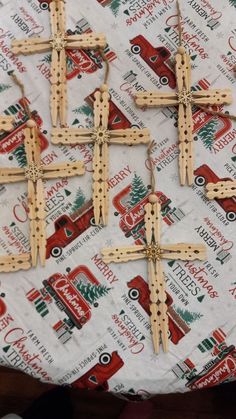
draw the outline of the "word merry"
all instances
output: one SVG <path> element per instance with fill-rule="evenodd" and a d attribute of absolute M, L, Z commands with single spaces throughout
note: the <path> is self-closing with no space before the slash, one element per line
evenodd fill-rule
<path fill-rule="evenodd" d="M 220 247 L 207 231 L 201 226 L 197 227 L 196 226 L 195 230 L 199 235 L 207 244 L 211 249 L 212 247 L 214 251 L 217 251 L 219 248 Z"/>
<path fill-rule="evenodd" d="M 220 244 L 222 247 L 222 249 L 224 245 L 227 244 L 230 246 L 228 248 L 224 247 L 224 250 L 229 251 L 234 245 L 234 243 L 233 242 L 226 239 L 225 238 L 218 228 L 214 225 L 212 221 L 207 217 L 206 218 L 205 216 L 204 221 L 209 228 L 209 229 L 211 232 L 212 236 L 216 236 L 220 240 Z"/>
<path fill-rule="evenodd" d="M 91 260 L 93 260 L 95 264 L 110 284 L 111 284 L 118 281 L 119 280 L 106 263 L 104 263 L 97 253 Z"/>
<path fill-rule="evenodd" d="M 121 182 L 130 174 L 131 174 L 131 171 L 128 165 L 127 166 L 122 169 L 124 170 L 119 171 L 119 173 L 113 177 L 107 182 L 108 184 L 108 188 L 109 190 L 113 188 L 119 184 Z"/>

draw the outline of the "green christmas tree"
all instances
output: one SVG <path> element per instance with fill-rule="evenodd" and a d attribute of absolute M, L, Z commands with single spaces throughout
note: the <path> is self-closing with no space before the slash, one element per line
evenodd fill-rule
<path fill-rule="evenodd" d="M 81 188 L 79 188 L 76 194 L 76 196 L 73 204 L 72 211 L 73 212 L 80 208 L 85 202 L 85 196 Z"/>
<path fill-rule="evenodd" d="M 13 156 L 15 157 L 18 163 L 19 167 L 25 167 L 27 164 L 27 159 L 25 151 L 25 147 L 24 144 L 21 144 L 21 145 L 12 151 Z"/>
<path fill-rule="evenodd" d="M 185 322 L 189 325 L 195 321 L 201 318 L 202 316 L 202 314 L 195 312 L 191 312 L 185 309 L 186 310 L 182 310 L 182 309 L 178 307 L 176 308 L 175 306 L 175 310 Z"/>
<path fill-rule="evenodd" d="M 83 114 L 87 116 L 92 118 L 93 116 L 93 109 L 88 105 L 83 105 L 79 107 L 74 109 L 73 112 L 76 114 Z"/>
<path fill-rule="evenodd" d="M 67 72 L 71 72 L 73 70 L 74 66 L 74 64 L 71 58 L 69 57 L 67 57 Z"/>
<path fill-rule="evenodd" d="M 42 62 L 44 62 L 50 64 L 51 62 L 51 54 L 48 54 L 43 57 Z"/>
<path fill-rule="evenodd" d="M 83 283 L 81 280 L 76 286 L 78 290 L 82 295 L 90 304 L 94 304 L 94 302 L 100 298 L 106 295 L 107 295 L 111 288 L 108 288 L 107 286 L 99 284 L 99 285 L 94 284 L 90 283 Z"/>
<path fill-rule="evenodd" d="M 119 9 L 121 5 L 121 0 L 113 0 L 110 5 L 111 6 L 109 6 L 111 10 L 115 17 L 116 15 L 117 17 L 119 10 Z"/>
<path fill-rule="evenodd" d="M 234 6 L 236 9 L 236 0 L 229 0 L 230 5 Z"/>
<path fill-rule="evenodd" d="M 215 139 L 215 134 L 217 127 L 217 119 L 213 119 L 210 121 L 204 126 L 200 129 L 198 134 L 203 143 L 206 148 L 207 149 L 211 150 Z"/>
<path fill-rule="evenodd" d="M 12 87 L 10 86 L 12 85 L 1 83 L 0 83 L 0 93 L 1 93 L 6 90 Z"/>
<path fill-rule="evenodd" d="M 144 198 L 148 193 L 148 189 L 144 184 L 140 176 L 135 173 L 132 183 L 131 188 L 129 205 L 132 207 L 134 206 Z"/>

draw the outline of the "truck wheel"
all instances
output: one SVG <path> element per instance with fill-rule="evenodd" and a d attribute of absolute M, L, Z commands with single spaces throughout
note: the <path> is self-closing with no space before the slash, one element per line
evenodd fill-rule
<path fill-rule="evenodd" d="M 195 184 L 198 186 L 204 186 L 206 182 L 206 178 L 205 180 L 204 176 L 197 176 L 195 179 Z"/>
<path fill-rule="evenodd" d="M 96 302 L 94 304 L 95 309 L 96 308 L 100 305 Z"/>
<path fill-rule="evenodd" d="M 135 54 L 140 54 L 141 50 L 141 47 L 138 45 L 132 45 L 131 48 L 131 52 Z"/>
<path fill-rule="evenodd" d="M 230 211 L 226 213 L 226 219 L 231 222 L 236 220 L 236 212 L 232 211 Z"/>
<path fill-rule="evenodd" d="M 80 322 L 81 324 L 81 328 L 87 321 L 86 317 L 81 317 Z"/>
<path fill-rule="evenodd" d="M 104 353 L 100 355 L 99 359 L 99 363 L 102 365 L 107 365 L 111 363 L 112 358 L 110 354 L 108 353 Z"/>
<path fill-rule="evenodd" d="M 61 247 L 57 247 L 57 246 L 53 248 L 52 249 L 50 253 L 52 257 L 57 258 L 61 256 L 62 252 L 62 248 Z"/>
<path fill-rule="evenodd" d="M 128 295 L 130 299 L 134 301 L 139 299 L 140 293 L 138 289 L 134 288 L 133 288 L 129 290 Z"/>
<path fill-rule="evenodd" d="M 166 85 L 168 85 L 169 81 L 168 77 L 166 76 L 161 76 L 160 79 L 160 83 L 165 86 Z"/>
<path fill-rule="evenodd" d="M 96 225 L 95 220 L 95 219 L 93 216 L 90 220 L 90 225 L 95 226 Z"/>
<path fill-rule="evenodd" d="M 48 3 L 47 2 L 43 2 L 40 4 L 40 8 L 43 10 L 47 10 L 49 7 Z"/>

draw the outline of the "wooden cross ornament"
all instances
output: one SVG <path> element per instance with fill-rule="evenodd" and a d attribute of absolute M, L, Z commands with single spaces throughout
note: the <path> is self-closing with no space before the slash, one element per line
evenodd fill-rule
<path fill-rule="evenodd" d="M 25 138 L 24 142 L 27 160 L 27 166 L 24 168 L 0 168 L 0 184 L 27 181 L 28 185 L 28 199 L 30 226 L 30 241 L 32 266 L 36 266 L 39 255 L 43 267 L 45 265 L 46 255 L 46 225 L 45 218 L 46 216 L 43 180 L 63 177 L 70 177 L 84 174 L 85 170 L 83 162 L 79 161 L 72 163 L 62 163 L 46 165 L 41 164 L 40 146 L 38 133 L 38 129 L 34 120 L 31 119 L 27 121 L 27 127 L 24 131 Z M 26 261 L 26 255 L 20 255 L 7 258 L 3 257 L 0 261 L 0 269 L 7 271 L 26 268 L 31 266 L 27 264 L 29 257 Z"/>
<path fill-rule="evenodd" d="M 91 33 L 82 35 L 67 35 L 65 27 L 66 25 L 64 0 L 52 0 L 49 6 L 50 11 L 51 31 L 52 35 L 50 39 L 43 39 L 39 37 L 21 40 L 16 40 L 12 42 L 12 51 L 15 55 L 21 53 L 25 55 L 36 53 L 43 53 L 52 50 L 51 77 L 51 97 L 50 102 L 52 122 L 53 126 L 57 126 L 57 121 L 60 121 L 61 126 L 66 126 L 67 118 L 67 97 L 66 74 L 66 49 L 88 49 L 103 48 L 106 46 L 106 42 L 104 34 Z"/>
<path fill-rule="evenodd" d="M 109 157 L 108 152 L 109 144 L 120 144 L 127 145 L 146 144 L 150 142 L 150 135 L 148 129 L 126 129 L 108 130 L 109 112 L 109 101 L 110 97 L 107 86 L 105 83 L 99 90 L 95 92 L 94 111 L 94 128 L 62 129 L 52 129 L 52 143 L 56 144 L 73 145 L 94 143 L 93 172 L 93 203 L 94 207 L 95 223 L 106 225 L 108 221 L 108 211 L 109 205 L 108 186 L 107 182 L 109 178 Z"/>
<path fill-rule="evenodd" d="M 164 352 L 168 352 L 168 318 L 167 311 L 165 281 L 161 263 L 161 259 L 184 260 L 204 260 L 206 256 L 205 245 L 186 244 L 160 245 L 160 239 L 161 231 L 160 227 L 161 215 L 161 208 L 154 193 L 149 196 L 149 203 L 144 206 L 145 218 L 146 244 L 126 247 L 119 247 L 102 249 L 101 253 L 105 263 L 115 262 L 114 263 L 126 262 L 134 260 L 144 259 L 148 259 L 148 273 L 150 296 L 151 328 L 155 354 L 159 352 L 159 342 L 161 337 Z"/>
<path fill-rule="evenodd" d="M 232 97 L 231 92 L 228 88 L 223 90 L 217 89 L 192 92 L 191 87 L 191 59 L 183 46 L 180 46 L 176 55 L 176 65 L 177 93 L 161 93 L 153 91 L 150 92 L 136 93 L 136 97 L 135 101 L 138 107 L 156 107 L 173 106 L 178 107 L 178 121 L 179 143 L 179 148 L 180 152 L 179 157 L 179 165 L 180 181 L 181 185 L 185 185 L 188 178 L 188 184 L 192 185 L 193 181 L 194 161 L 193 134 L 192 106 L 204 107 L 204 109 L 207 112 L 206 106 L 221 105 L 232 104 Z"/>

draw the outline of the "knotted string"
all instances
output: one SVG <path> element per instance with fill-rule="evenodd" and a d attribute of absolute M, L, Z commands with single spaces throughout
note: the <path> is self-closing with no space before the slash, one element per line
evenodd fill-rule
<path fill-rule="evenodd" d="M 103 61 L 105 64 L 105 71 L 104 80 L 104 84 L 107 84 L 110 72 L 110 64 L 106 56 L 105 55 L 104 50 L 100 48 L 99 47 L 99 52 L 101 56 Z"/>
<path fill-rule="evenodd" d="M 147 151 L 148 159 L 150 170 L 150 180 L 152 193 L 155 193 L 156 187 L 156 183 L 154 171 L 154 166 L 152 161 L 151 154 L 155 145 L 155 143 L 153 139 L 148 146 Z"/>
<path fill-rule="evenodd" d="M 29 118 L 30 120 L 32 116 L 32 115 L 31 111 L 27 102 L 25 95 L 25 89 L 23 84 L 18 78 L 15 74 L 14 72 L 9 73 L 9 74 L 15 83 L 19 88 L 21 92 L 22 96 L 23 106 L 26 113 Z"/>
<path fill-rule="evenodd" d="M 179 0 L 177 0 L 177 8 L 178 22 L 178 26 L 179 42 L 179 47 L 181 47 L 183 42 L 182 31 L 182 24 L 181 26 L 182 18 L 181 11 L 180 7 Z"/>

